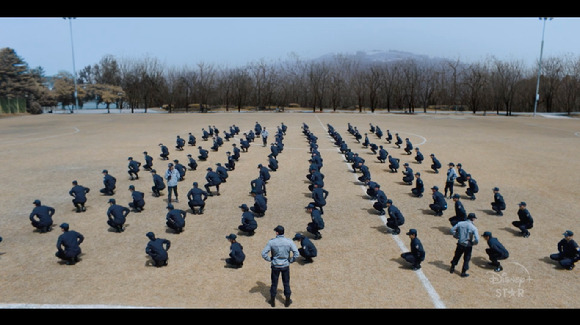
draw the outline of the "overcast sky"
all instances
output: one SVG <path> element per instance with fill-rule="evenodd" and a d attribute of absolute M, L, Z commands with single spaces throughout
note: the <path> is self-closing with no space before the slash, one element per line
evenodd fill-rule
<path fill-rule="evenodd" d="M 426 17 L 345 18 L 285 17 L 164 18 L 80 17 L 68 21 L 60 17 L 50 18 L 0 17 L 0 48 L 11 47 L 32 68 L 42 66 L 48 76 L 64 70 L 73 73 L 73 52 L 77 72 L 88 65 L 95 65 L 106 55 L 114 55 L 118 60 L 153 57 L 169 67 L 195 66 L 201 62 L 227 67 L 234 67 L 261 60 L 268 62 L 288 59 L 291 52 L 303 59 L 313 59 L 328 53 L 350 54 L 357 51 L 394 50 L 429 56 L 456 59 L 466 62 L 479 61 L 491 56 L 504 60 L 522 60 L 527 67 L 535 66 L 540 55 L 543 23 L 538 17 L 495 18 L 473 17 L 430 18 Z M 557 17 L 546 22 L 543 57 L 569 55 L 580 56 L 580 17 L 562 18 Z"/>

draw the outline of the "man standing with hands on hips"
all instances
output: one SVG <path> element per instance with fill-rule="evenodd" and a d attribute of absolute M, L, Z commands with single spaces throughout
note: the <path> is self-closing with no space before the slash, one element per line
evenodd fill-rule
<path fill-rule="evenodd" d="M 288 307 L 292 302 L 290 298 L 291 294 L 290 283 L 290 271 L 289 267 L 300 255 L 297 247 L 291 239 L 284 237 L 284 226 L 278 225 L 274 230 L 276 234 L 276 237 L 269 240 L 267 244 L 262 251 L 261 256 L 262 254 L 263 259 L 271 263 L 271 278 L 270 299 L 269 303 L 274 307 L 277 290 L 278 280 L 281 273 L 282 275 L 282 282 L 284 287 L 285 307 Z"/>

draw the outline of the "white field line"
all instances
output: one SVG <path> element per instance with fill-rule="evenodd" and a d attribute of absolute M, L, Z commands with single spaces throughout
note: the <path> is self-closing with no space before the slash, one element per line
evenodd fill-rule
<path fill-rule="evenodd" d="M 75 130 L 73 132 L 69 132 L 60 134 L 53 135 L 40 137 L 36 137 L 27 139 L 17 139 L 13 141 L 9 141 L 5 142 L 4 141 L 0 142 L 0 145 L 18 145 L 36 141 L 45 140 L 57 137 L 72 135 L 77 133 L 81 131 L 76 127 L 71 127 Z"/>
<path fill-rule="evenodd" d="M 440 298 L 438 294 L 420 268 L 418 271 L 414 271 L 423 285 L 430 297 L 433 303 L 435 308 L 446 308 L 444 304 Z M 402 253 L 409 251 L 404 244 L 398 235 L 391 235 L 393 239 L 399 247 Z M 315 115 L 322 127 L 325 131 L 327 136 L 329 137 L 327 129 L 317 115 Z M 384 215 L 379 216 L 382 223 L 386 225 L 386 216 Z M 366 188 L 361 184 L 360 187 L 365 195 L 366 193 Z M 353 171 L 352 166 L 346 162 L 346 164 L 350 171 Z M 412 134 L 424 139 L 424 140 L 421 144 L 425 143 L 427 140 L 423 137 L 418 135 Z M 336 150 L 340 152 L 338 148 Z M 354 174 L 356 179 L 356 174 Z M 342 155 L 345 159 L 344 155 Z"/>

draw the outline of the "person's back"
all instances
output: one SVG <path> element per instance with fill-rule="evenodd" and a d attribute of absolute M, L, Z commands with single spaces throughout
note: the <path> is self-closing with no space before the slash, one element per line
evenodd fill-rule
<path fill-rule="evenodd" d="M 108 208 L 107 215 L 111 217 L 112 217 L 115 223 L 119 224 L 123 224 L 126 220 L 126 215 L 131 211 L 127 208 L 120 205 L 114 204 L 113 204 Z"/>
<path fill-rule="evenodd" d="M 270 239 L 262 252 L 262 257 L 268 261 L 270 261 L 273 267 L 285 267 L 290 265 L 290 263 L 294 262 L 296 258 L 299 254 L 295 254 L 291 255 L 291 252 L 298 252 L 295 244 L 289 239 L 284 237 L 283 233 L 282 235 L 278 235 L 274 238 Z"/>

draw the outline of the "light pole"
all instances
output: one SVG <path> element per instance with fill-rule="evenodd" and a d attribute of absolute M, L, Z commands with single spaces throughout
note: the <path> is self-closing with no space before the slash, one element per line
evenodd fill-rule
<path fill-rule="evenodd" d="M 543 50 L 544 42 L 544 36 L 546 20 L 551 20 L 554 18 L 543 17 L 538 18 L 543 21 L 543 27 L 542 34 L 541 47 L 539 60 L 538 71 L 537 80 L 536 91 L 534 107 L 534 111 L 533 115 L 535 118 L 538 103 L 539 99 L 539 88 L 541 72 L 541 66 Z"/>
<path fill-rule="evenodd" d="M 75 105 L 71 113 L 73 113 L 74 109 L 77 109 L 78 107 L 77 79 L 75 63 L 74 46 L 73 42 L 72 23 L 72 19 L 75 19 L 75 17 L 65 17 L 62 19 L 68 19 L 69 21 L 69 26 L 71 42 L 72 55 L 73 69 L 73 79 L 75 91 L 74 92 L 75 101 Z"/>

